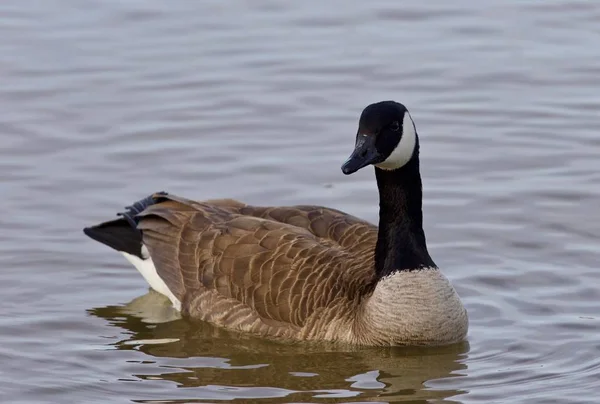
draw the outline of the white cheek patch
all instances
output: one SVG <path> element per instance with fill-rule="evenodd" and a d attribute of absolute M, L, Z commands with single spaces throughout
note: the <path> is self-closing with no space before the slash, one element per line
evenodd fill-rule
<path fill-rule="evenodd" d="M 384 170 L 392 170 L 400 168 L 410 161 L 414 152 L 416 144 L 416 132 L 414 123 L 407 110 L 404 115 L 402 126 L 403 129 L 402 136 L 399 143 L 386 160 L 375 165 L 377 167 Z"/>

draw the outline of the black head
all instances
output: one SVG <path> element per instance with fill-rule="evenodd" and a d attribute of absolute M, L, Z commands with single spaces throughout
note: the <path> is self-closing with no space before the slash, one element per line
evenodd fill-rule
<path fill-rule="evenodd" d="M 343 174 L 351 174 L 370 164 L 384 170 L 395 170 L 405 165 L 412 158 L 417 142 L 417 136 L 414 124 L 406 107 L 399 103 L 392 101 L 384 101 L 368 105 L 362 112 L 356 137 L 355 149 L 352 154 L 342 166 Z"/>

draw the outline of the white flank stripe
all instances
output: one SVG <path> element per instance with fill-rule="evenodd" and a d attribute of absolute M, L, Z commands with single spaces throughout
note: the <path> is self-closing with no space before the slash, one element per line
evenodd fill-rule
<path fill-rule="evenodd" d="M 153 290 L 169 298 L 176 310 L 181 311 L 181 303 L 169 289 L 164 281 L 160 277 L 157 272 L 152 260 L 148 255 L 148 259 L 142 259 L 134 255 L 123 252 L 121 252 L 129 262 L 135 266 L 135 267 L 141 274 Z M 142 248 L 142 255 L 146 257 L 147 250 L 144 245 Z"/>

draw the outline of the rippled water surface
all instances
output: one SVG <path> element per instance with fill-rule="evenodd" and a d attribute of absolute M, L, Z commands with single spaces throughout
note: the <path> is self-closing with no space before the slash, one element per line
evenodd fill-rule
<path fill-rule="evenodd" d="M 87 0 L 0 1 L 0 295 L 0 403 L 247 402 L 324 402 L 597 403 L 600 395 L 600 3 L 588 1 L 385 1 L 145 1 Z M 142 278 L 121 256 L 82 236 L 82 227 L 111 217 L 124 206 L 154 191 L 165 190 L 198 199 L 231 197 L 255 204 L 322 204 L 377 221 L 377 193 L 372 169 L 343 177 L 339 167 L 351 150 L 359 113 L 366 104 L 392 98 L 408 105 L 421 137 L 425 227 L 432 256 L 455 285 L 470 312 L 471 326 L 468 343 L 437 349 L 356 349 L 270 343 L 178 319 L 159 296 L 150 294 Z"/>

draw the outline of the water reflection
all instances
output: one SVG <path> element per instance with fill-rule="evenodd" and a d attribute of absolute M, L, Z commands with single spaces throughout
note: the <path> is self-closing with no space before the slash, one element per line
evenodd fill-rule
<path fill-rule="evenodd" d="M 285 343 L 260 339 L 216 328 L 208 324 L 181 319 L 164 298 L 152 291 L 123 306 L 112 306 L 90 309 L 90 314 L 106 319 L 111 325 L 128 331 L 110 344 L 119 350 L 137 350 L 148 356 L 138 362 L 145 365 L 149 371 L 123 376 L 146 380 L 157 380 L 173 382 L 179 387 L 187 388 L 186 397 L 198 400 L 271 398 L 276 402 L 289 402 L 290 396 L 295 400 L 315 400 L 329 402 L 337 402 L 349 399 L 388 402 L 400 401 L 423 402 L 433 399 L 450 399 L 465 392 L 449 389 L 434 389 L 427 385 L 429 381 L 461 376 L 466 369 L 465 361 L 469 347 L 468 342 L 440 348 L 370 348 L 333 345 L 329 344 Z"/>

